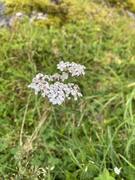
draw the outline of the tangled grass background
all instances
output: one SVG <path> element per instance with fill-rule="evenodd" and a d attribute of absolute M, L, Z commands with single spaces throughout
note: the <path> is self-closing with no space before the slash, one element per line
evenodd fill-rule
<path fill-rule="evenodd" d="M 134 180 L 135 174 L 135 143 L 134 139 L 135 135 L 135 80 L 135 22 L 122 11 L 91 1 L 76 1 L 76 3 L 62 6 L 51 4 L 51 11 L 47 11 L 49 19 L 44 22 L 38 22 L 31 24 L 26 19 L 23 23 L 17 22 L 10 28 L 0 28 L 0 40 L 1 44 L 0 53 L 0 125 L 1 129 L 0 134 L 0 177 L 6 179 L 50 179 L 71 180 L 75 179 L 88 180 L 117 179 Z M 52 106 L 40 96 L 36 96 L 27 87 L 31 80 L 37 73 L 42 72 L 46 74 L 52 74 L 56 73 L 56 66 L 61 60 L 83 64 L 86 68 L 86 75 L 80 78 L 73 78 L 72 83 L 77 84 L 80 88 L 83 95 L 77 102 L 72 100 L 67 101 L 60 106 Z M 53 9 L 65 7 L 69 7 L 68 13 L 62 9 L 59 14 Z M 17 6 L 9 6 L 13 10 L 17 7 L 16 13 L 19 9 L 18 3 Z M 81 11 L 83 7 L 87 11 Z M 29 10 L 25 11 L 29 14 Z M 25 7 L 27 9 L 27 3 Z"/>

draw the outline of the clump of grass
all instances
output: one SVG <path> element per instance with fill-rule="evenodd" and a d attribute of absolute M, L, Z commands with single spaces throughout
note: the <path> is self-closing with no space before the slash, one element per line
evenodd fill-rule
<path fill-rule="evenodd" d="M 97 16 L 95 15 L 82 22 L 74 22 L 65 23 L 62 28 L 51 26 L 48 28 L 27 23 L 20 24 L 10 29 L 0 29 L 0 39 L 1 43 L 0 54 L 0 116 L 1 137 L 0 142 L 0 174 L 1 178 L 26 179 L 33 178 L 42 179 L 83 179 L 87 180 L 97 178 L 105 175 L 115 178 L 131 180 L 135 177 L 134 171 L 135 155 L 133 150 L 135 146 L 134 140 L 135 114 L 134 108 L 135 104 L 135 89 L 134 82 L 135 76 L 134 72 L 135 60 L 135 55 L 134 51 L 135 45 L 134 41 L 135 37 L 134 23 L 128 18 L 124 16 L 120 16 L 109 9 L 112 13 L 112 20 L 109 24 L 105 19 L 99 20 Z M 74 83 L 76 83 L 82 88 L 83 98 L 78 102 L 67 102 L 60 107 L 53 107 L 50 114 L 47 117 L 45 125 L 42 128 L 37 138 L 33 140 L 33 145 L 28 154 L 23 151 L 20 142 L 28 139 L 42 118 L 42 114 L 48 106 L 42 98 L 36 97 L 28 90 L 27 86 L 31 81 L 32 77 L 39 72 L 48 72 L 48 74 L 54 73 L 56 65 L 60 60 L 73 61 L 77 63 L 84 64 L 87 68 L 86 76 L 80 80 L 74 79 Z M 121 172 L 119 176 L 113 173 L 115 167 L 121 168 Z M 23 131 L 20 130 L 23 125 Z"/>

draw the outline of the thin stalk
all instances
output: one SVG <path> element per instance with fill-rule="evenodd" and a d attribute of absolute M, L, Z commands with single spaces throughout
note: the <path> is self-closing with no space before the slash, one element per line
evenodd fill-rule
<path fill-rule="evenodd" d="M 33 143 L 34 141 L 37 137 L 40 132 L 41 129 L 47 119 L 49 113 L 51 109 L 52 108 L 46 108 L 39 121 L 32 134 L 31 135 L 26 141 L 23 146 L 23 150 L 28 153 L 29 151 L 33 149 Z"/>

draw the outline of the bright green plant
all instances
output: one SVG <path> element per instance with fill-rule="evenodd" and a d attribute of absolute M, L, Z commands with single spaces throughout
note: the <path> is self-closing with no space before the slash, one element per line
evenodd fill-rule
<path fill-rule="evenodd" d="M 109 174 L 108 170 L 105 169 L 102 174 L 98 175 L 100 176 L 93 179 L 95 180 L 116 180 Z"/>

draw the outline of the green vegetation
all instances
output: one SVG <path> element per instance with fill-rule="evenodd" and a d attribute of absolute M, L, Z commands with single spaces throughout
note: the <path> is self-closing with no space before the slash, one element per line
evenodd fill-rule
<path fill-rule="evenodd" d="M 53 180 L 111 180 L 115 179 L 134 180 L 135 174 L 135 72 L 135 30 L 134 23 L 130 18 L 123 15 L 119 15 L 116 10 L 102 6 L 91 2 L 85 1 L 83 5 L 78 2 L 71 14 L 69 10 L 66 16 L 69 20 L 65 21 L 56 13 L 55 15 L 50 12 L 51 19 L 60 18 L 61 23 L 47 23 L 47 26 L 34 24 L 30 24 L 27 19 L 22 23 L 16 22 L 11 29 L 0 28 L 0 40 L 1 44 L 0 53 L 0 125 L 1 129 L 0 134 L 0 179 L 23 179 L 34 180 L 38 179 Z M 86 76 L 79 80 L 75 79 L 81 88 L 83 96 L 78 102 L 69 101 L 61 106 L 51 106 L 51 111 L 48 115 L 46 121 L 37 137 L 33 143 L 33 147 L 26 147 L 31 150 L 27 153 L 22 147 L 22 142 L 25 143 L 37 125 L 48 106 L 47 102 L 40 96 L 35 96 L 33 92 L 27 87 L 36 73 L 40 72 L 49 74 L 54 73 L 56 65 L 60 60 L 71 61 L 82 64 L 87 67 Z M 114 167 L 122 168 L 119 176 L 114 173 Z M 71 15 L 81 10 L 81 8 L 85 8 L 87 12 L 83 12 L 76 16 Z"/>

